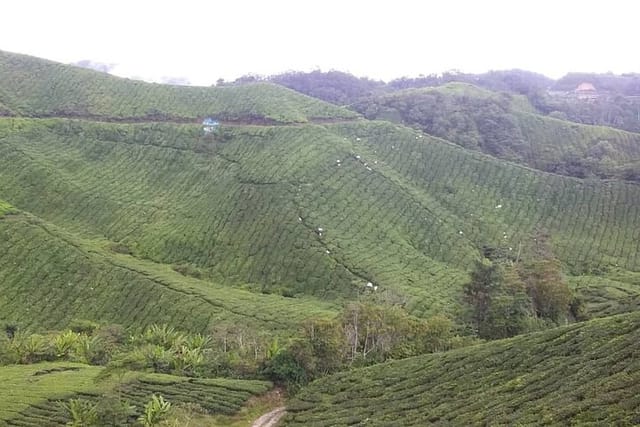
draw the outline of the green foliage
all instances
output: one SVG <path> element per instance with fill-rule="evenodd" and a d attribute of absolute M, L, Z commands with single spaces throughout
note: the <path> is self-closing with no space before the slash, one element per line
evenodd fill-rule
<path fill-rule="evenodd" d="M 636 268 L 637 236 L 633 233 L 639 194 L 637 187 L 616 183 L 577 181 L 535 172 L 470 153 L 408 130 L 382 123 L 262 128 L 234 128 L 234 138 L 208 156 L 190 151 L 192 128 L 166 125 L 121 125 L 25 120 L 23 129 L 2 141 L 0 194 L 22 207 L 86 237 L 99 233 L 114 241 L 125 241 L 134 257 L 97 249 L 95 244 L 64 233 L 46 223 L 35 223 L 20 213 L 0 220 L 3 282 L 30 289 L 34 300 L 48 287 L 34 285 L 57 275 L 66 286 L 50 296 L 61 306 L 69 294 L 83 302 L 63 312 L 46 309 L 35 315 L 26 312 L 26 293 L 5 293 L 6 314 L 59 329 L 73 317 L 140 326 L 180 319 L 183 329 L 203 332 L 208 328 L 210 301 L 216 302 L 222 321 L 244 320 L 286 330 L 290 319 L 307 318 L 312 307 L 329 308 L 303 298 L 308 293 L 327 299 L 354 297 L 370 279 L 383 290 L 392 291 L 404 298 L 410 311 L 420 316 L 457 311 L 463 284 L 481 243 L 506 243 L 514 248 L 539 223 L 555 235 L 556 252 L 564 264 L 580 273 L 583 265 L 618 265 L 630 269 Z M 189 262 L 201 271 L 203 281 L 161 270 L 154 264 L 137 261 L 142 257 L 170 265 Z M 12 262 L 23 254 L 34 268 L 22 275 Z M 258 297 L 222 284 L 272 290 Z M 167 312 L 152 305 L 161 296 L 172 309 Z M 129 314 L 144 301 L 148 309 L 138 316 Z M 284 290 L 297 297 L 283 301 L 275 295 Z M 587 202 L 599 216 L 589 215 L 579 207 Z M 91 252 L 87 258 L 75 254 L 78 247 Z M 314 230 L 326 228 L 321 238 Z M 52 233 L 65 241 L 48 238 Z"/>
<path fill-rule="evenodd" d="M 314 369 L 314 358 L 313 351 L 308 342 L 301 340 L 295 340 L 289 344 L 287 348 L 277 352 L 274 356 L 267 360 L 261 370 L 261 374 L 278 384 L 283 385 L 293 391 L 306 384 L 311 380 Z"/>
<path fill-rule="evenodd" d="M 171 372 L 186 375 L 195 375 L 200 372 L 209 355 L 211 342 L 210 338 L 200 334 L 184 334 L 167 325 L 158 325 L 154 324 L 145 329 L 142 334 L 132 336 L 133 354 L 123 356 L 127 358 L 133 358 L 134 364 L 142 363 L 143 367 L 151 368 L 154 372 L 167 373 Z"/>
<path fill-rule="evenodd" d="M 335 319 L 311 319 L 306 321 L 299 336 L 281 348 L 275 340 L 268 350 L 261 371 L 263 375 L 294 390 L 310 381 L 334 372 L 356 366 L 369 365 L 392 358 L 404 358 L 421 354 L 442 351 L 473 343 L 473 339 L 462 339 L 454 334 L 452 321 L 443 316 L 434 316 L 426 320 L 414 318 L 396 306 L 385 306 L 366 303 L 354 303 L 346 306 L 342 313 Z"/>
<path fill-rule="evenodd" d="M 465 298 L 471 309 L 470 318 L 479 337 L 492 339 L 510 337 L 527 331 L 530 324 L 529 319 L 533 315 L 532 302 L 526 293 L 526 289 L 514 266 L 485 261 L 477 263 L 471 275 L 471 280 L 465 287 Z"/>
<path fill-rule="evenodd" d="M 465 287 L 465 298 L 470 307 L 470 317 L 479 337 L 492 339 L 508 337 L 536 329 L 547 322 L 555 325 L 565 323 L 572 315 L 574 319 L 585 317 L 585 306 L 580 297 L 574 295 L 562 275 L 560 262 L 553 254 L 548 234 L 538 231 L 533 239 L 533 248 L 525 248 L 523 255 L 519 253 L 515 259 L 511 259 L 507 251 L 485 247 L 484 254 L 490 258 L 476 264 L 469 283 Z"/>
<path fill-rule="evenodd" d="M 289 335 L 305 317 L 333 317 L 341 304 L 366 296 L 398 300 L 410 314 L 423 318 L 440 313 L 452 316 L 460 309 L 464 283 L 482 244 L 517 249 L 538 224 L 547 227 L 554 236 L 554 248 L 563 267 L 573 274 L 639 269 L 637 223 L 640 195 L 639 187 L 628 183 L 573 179 L 539 172 L 465 150 L 407 128 L 386 123 L 347 119 L 354 115 L 272 85 L 261 84 L 208 89 L 146 85 L 15 55 L 2 54 L 5 90 L 0 101 L 18 116 L 0 119 L 0 197 L 21 209 L 0 219 L 0 321 L 19 323 L 26 330 L 65 329 L 73 319 L 126 325 L 135 333 L 154 323 L 203 334 L 218 324 L 244 324 L 254 332 L 255 346 L 242 345 L 217 357 L 215 371 L 254 371 L 266 344 L 276 335 Z M 433 125 L 486 144 L 513 144 L 513 151 L 547 131 L 546 119 L 539 123 L 523 96 L 500 95 L 470 85 L 450 84 L 435 91 L 408 91 L 418 108 L 405 108 L 414 119 L 435 108 L 432 101 L 442 99 L 462 115 L 451 115 L 457 130 L 440 120 Z M 635 161 L 633 134 L 609 139 L 610 131 L 579 127 L 569 140 L 597 138 L 592 155 L 617 161 L 618 143 L 629 147 L 628 161 Z M 204 357 L 189 347 L 150 343 L 137 355 L 165 367 L 169 351 L 179 371 L 188 371 Z M 388 344 L 396 332 L 382 329 L 381 340 L 365 340 L 358 352 L 387 359 L 421 351 Z M 240 122 L 224 124 L 225 140 L 203 137 L 199 119 L 205 104 L 212 115 L 222 111 Z M 507 76 L 493 76 L 494 81 L 527 93 L 527 83 Z M 511 309 L 512 294 L 495 304 L 499 314 Z M 596 299 L 591 286 L 584 304 L 588 311 Z M 617 307 L 637 308 L 637 300 L 632 298 Z M 403 108 L 401 97 L 390 96 L 389 101 Z M 371 329 L 383 324 L 371 315 Z M 615 291 L 606 295 L 615 303 Z M 627 291 L 636 285 L 625 281 Z M 82 120 L 61 119 L 78 115 Z"/>
<path fill-rule="evenodd" d="M 89 335 L 93 335 L 101 326 L 97 323 L 89 320 L 81 319 L 73 319 L 69 325 L 69 329 L 74 332 L 81 334 Z"/>
<path fill-rule="evenodd" d="M 97 408 L 98 424 L 101 426 L 114 426 L 112 427 L 127 425 L 136 415 L 136 409 L 135 405 L 131 405 L 128 400 L 124 400 L 115 395 L 109 393 L 100 396 Z"/>
<path fill-rule="evenodd" d="M 560 322 L 566 319 L 572 299 L 572 294 L 567 284 L 562 277 L 559 262 L 552 259 L 543 259 L 524 264 L 523 270 L 534 305 L 539 316 L 551 319 L 556 322 Z"/>
<path fill-rule="evenodd" d="M 55 337 L 53 343 L 56 355 L 56 357 L 65 359 L 69 359 L 74 351 L 78 348 L 78 346 L 80 339 L 80 334 L 72 331 L 65 331 Z"/>
<path fill-rule="evenodd" d="M 11 341 L 11 345 L 17 354 L 19 363 L 26 364 L 30 364 L 48 360 L 53 360 L 55 357 L 50 343 L 45 336 L 38 334 L 34 334 L 18 333 Z"/>
<path fill-rule="evenodd" d="M 625 315 L 591 321 L 504 340 L 500 340 L 434 355 L 427 355 L 339 373 L 318 380 L 303 389 L 287 407 L 289 414 L 283 422 L 283 426 L 332 426 L 361 425 L 383 426 L 394 425 L 411 426 L 436 425 L 538 425 L 542 422 L 552 425 L 637 425 L 640 406 L 640 362 L 636 356 L 640 348 L 640 312 Z"/>
<path fill-rule="evenodd" d="M 534 235 L 532 248 L 528 249 L 529 255 L 524 260 L 520 268 L 520 274 L 526 284 L 528 292 L 532 299 L 534 308 L 539 317 L 547 318 L 559 323 L 566 320 L 572 302 L 574 298 L 570 289 L 562 274 L 560 261 L 555 256 L 552 249 L 549 234 L 539 229 Z M 574 311 L 579 309 L 574 305 Z"/>
<path fill-rule="evenodd" d="M 143 414 L 138 419 L 144 427 L 150 427 L 159 424 L 160 421 L 167 416 L 171 408 L 171 403 L 164 400 L 163 396 L 154 394 L 149 402 L 145 406 Z"/>
<path fill-rule="evenodd" d="M 1 200 L 0 201 L 0 216 L 5 215 L 5 214 L 10 212 L 13 211 L 13 207 L 7 203 Z"/>
<path fill-rule="evenodd" d="M 67 425 L 73 427 L 90 427 L 98 425 L 98 417 L 97 406 L 95 403 L 81 399 L 71 399 L 66 403 L 62 404 L 65 410 L 69 413 L 71 420 Z"/>

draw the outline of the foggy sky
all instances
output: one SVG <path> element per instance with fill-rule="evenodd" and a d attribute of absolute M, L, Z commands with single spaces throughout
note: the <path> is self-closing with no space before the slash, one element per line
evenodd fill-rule
<path fill-rule="evenodd" d="M 23 0 L 2 5 L 3 22 L 0 26 L 0 49 L 42 57 L 66 63 L 88 60 L 113 65 L 111 73 L 154 81 L 187 80 L 195 84 L 210 85 L 220 78 L 231 80 L 248 73 L 267 75 L 289 70 L 336 69 L 387 81 L 396 77 L 435 73 L 455 69 L 465 72 L 483 72 L 492 69 L 526 69 L 557 78 L 570 71 L 621 72 L 640 72 L 640 57 L 637 53 L 639 3 L 632 0 L 584 1 L 537 0 L 533 1 L 484 0 L 410 1 L 287 0 L 255 1 L 131 1 L 112 0 L 107 2 Z"/>

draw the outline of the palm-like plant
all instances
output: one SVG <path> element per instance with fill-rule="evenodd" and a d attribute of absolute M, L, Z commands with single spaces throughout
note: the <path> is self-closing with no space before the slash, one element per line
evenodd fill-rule
<path fill-rule="evenodd" d="M 70 359 L 73 355 L 78 346 L 78 342 L 80 338 L 80 334 L 77 333 L 70 330 L 63 332 L 56 336 L 53 341 L 54 350 L 57 358 Z"/>
<path fill-rule="evenodd" d="M 185 340 L 184 335 L 177 331 L 172 327 L 165 324 L 161 325 L 153 324 L 146 329 L 139 337 L 134 338 L 134 342 L 137 341 L 144 344 L 151 344 L 163 347 L 164 349 L 168 349 L 182 345 Z"/>
<path fill-rule="evenodd" d="M 164 400 L 164 398 L 160 395 L 156 395 L 154 394 L 149 402 L 145 406 L 144 412 L 138 419 L 144 427 L 147 427 L 156 425 L 167 415 L 171 408 L 171 403 Z"/>
<path fill-rule="evenodd" d="M 67 426 L 76 427 L 89 427 L 98 425 L 98 419 L 97 404 L 83 399 L 71 399 L 66 403 L 62 403 L 61 405 L 69 414 L 72 420 L 66 424 Z"/>
<path fill-rule="evenodd" d="M 18 354 L 19 362 L 25 364 L 35 363 L 46 359 L 49 347 L 46 339 L 44 336 L 37 334 L 26 335 L 19 333 L 14 336 L 11 345 L 17 354 Z"/>

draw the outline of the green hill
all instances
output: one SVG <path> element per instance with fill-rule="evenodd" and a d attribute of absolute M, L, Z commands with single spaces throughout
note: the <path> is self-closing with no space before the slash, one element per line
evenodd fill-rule
<path fill-rule="evenodd" d="M 520 163 L 545 171 L 583 178 L 592 177 L 639 180 L 638 167 L 640 163 L 640 135 L 611 128 L 577 124 L 537 114 L 535 109 L 524 96 L 494 92 L 464 83 L 451 83 L 434 88 L 410 89 L 377 96 L 358 102 L 355 108 L 370 118 L 383 118 L 417 127 L 429 134 L 443 138 L 467 148 L 484 152 L 493 156 Z"/>
<path fill-rule="evenodd" d="M 555 329 L 540 333 L 480 345 L 438 354 L 424 356 L 334 375 L 312 383 L 291 402 L 285 426 L 326 426 L 369 425 L 374 426 L 479 425 L 637 425 L 640 421 L 640 314 L 634 313 Z"/>
<path fill-rule="evenodd" d="M 515 254 L 528 245 L 536 228 L 546 229 L 572 283 L 587 299 L 588 306 L 599 315 L 632 310 L 638 303 L 640 187 L 632 183 L 577 179 L 541 172 L 461 148 L 447 142 L 388 122 L 340 119 L 354 116 L 339 108 L 274 85 L 264 84 L 218 88 L 188 88 L 145 84 L 24 56 L 2 53 L 0 100 L 22 115 L 82 115 L 85 119 L 7 117 L 0 119 L 0 196 L 23 213 L 2 219 L 6 237 L 0 257 L 4 304 L 16 313 L 4 317 L 29 317 L 26 311 L 56 289 L 57 300 L 27 322 L 33 327 L 61 327 L 73 317 L 122 322 L 135 327 L 162 321 L 201 331 L 219 316 L 227 320 L 256 318 L 270 329 L 283 329 L 306 315 L 331 313 L 337 304 L 369 292 L 367 282 L 375 284 L 382 298 L 401 303 L 416 316 L 458 312 L 462 287 L 483 246 L 503 247 Z M 439 88 L 449 96 L 508 103 L 510 109 L 531 118 L 525 98 L 501 96 L 466 84 Z M 219 132 L 206 136 L 198 123 L 174 123 L 206 113 L 217 112 L 220 117 L 261 118 L 260 125 L 224 124 Z M 68 298 L 96 281 L 103 293 L 80 305 Z M 173 314 L 161 314 L 152 303 L 168 297 Z M 65 111 L 67 99 L 82 100 L 87 111 Z M 541 130 L 547 122 L 528 126 L 551 139 L 553 132 Z M 160 114 L 147 115 L 145 105 L 161 105 Z M 128 294 L 135 288 L 138 302 L 132 306 Z M 54 314 L 59 303 L 69 307 L 68 312 Z M 68 294 L 63 285 L 83 286 Z M 116 117 L 133 123 L 106 123 Z M 145 306 L 145 314 L 132 313 L 132 309 Z M 82 262 L 67 263 L 76 253 Z M 210 304 L 222 307 L 214 316 Z M 275 316 L 287 319 L 271 325 Z M 171 283 L 160 292 L 158 284 Z M 287 306 L 281 317 L 274 313 Z"/>
<path fill-rule="evenodd" d="M 629 183 L 586 181 L 542 173 L 458 148 L 452 144 L 383 122 L 360 122 L 326 125 L 229 127 L 224 141 L 202 136 L 200 126 L 164 124 L 114 124 L 56 119 L 0 119 L 0 196 L 15 206 L 104 247 L 112 245 L 134 257 L 168 265 L 215 283 L 247 287 L 255 291 L 298 296 L 313 295 L 327 299 L 354 298 L 369 280 L 406 300 L 413 313 L 455 312 L 467 273 L 484 244 L 511 247 L 513 251 L 528 242 L 535 227 L 543 226 L 550 231 L 558 255 L 574 275 L 621 269 L 638 271 L 640 187 Z"/>
<path fill-rule="evenodd" d="M 10 340 L 17 329 L 36 332 L 67 328 L 74 320 L 121 324 L 134 333 L 151 324 L 166 324 L 180 331 L 209 333 L 225 326 L 244 328 L 265 342 L 248 367 L 230 351 L 228 363 L 233 375 L 258 375 L 260 358 L 287 354 L 301 339 L 280 345 L 276 339 L 296 336 L 307 318 L 336 318 L 349 301 L 387 305 L 422 318 L 441 313 L 459 321 L 463 316 L 463 288 L 475 263 L 489 250 L 505 252 L 505 259 L 524 262 L 540 229 L 549 234 L 554 263 L 556 256 L 587 317 L 637 311 L 640 306 L 640 184 L 633 182 L 640 159 L 638 135 L 605 128 L 588 127 L 540 116 L 524 96 L 500 94 L 461 83 L 376 96 L 357 106 L 366 117 L 381 117 L 390 121 L 366 120 L 350 111 L 270 83 L 208 88 L 166 86 L 138 82 L 25 56 L 0 52 L 0 320 Z M 637 423 L 636 355 L 638 314 L 573 325 L 537 334 L 379 366 L 318 381 L 295 400 L 289 422 L 294 425 L 412 424 L 536 423 Z M 91 382 L 101 368 L 57 369 L 41 375 L 20 367 L 0 368 L 0 376 L 12 384 L 0 405 L 0 419 L 12 425 L 36 425 L 46 417 L 66 422 L 56 400 L 75 395 L 95 401 L 101 391 Z M 126 394 L 138 404 L 156 388 L 179 403 L 196 401 L 213 412 L 234 413 L 250 396 L 262 393 L 269 385 L 142 375 L 127 383 Z M 215 131 L 204 130 L 200 121 L 209 115 L 223 122 Z M 401 123 L 419 126 L 434 137 Z M 244 331 L 235 335 L 242 348 Z"/>
<path fill-rule="evenodd" d="M 197 404 L 208 414 L 219 414 L 230 415 L 238 412 L 250 397 L 265 393 L 271 386 L 269 382 L 259 381 L 216 379 L 194 379 L 158 374 L 138 374 L 130 373 L 123 377 L 122 384 L 114 380 L 96 381 L 97 377 L 104 368 L 73 363 L 42 363 L 34 365 L 19 365 L 0 367 L 0 378 L 4 386 L 0 392 L 0 426 L 64 426 L 71 420 L 69 414 L 60 404 L 71 399 L 82 399 L 92 402 L 104 401 L 104 396 L 110 394 L 119 396 L 135 407 L 135 414 L 132 421 L 142 412 L 144 406 L 153 394 L 159 394 L 174 405 L 189 404 Z"/>
<path fill-rule="evenodd" d="M 264 121 L 278 123 L 305 122 L 316 119 L 350 119 L 356 117 L 353 112 L 300 94 L 294 91 L 273 84 L 261 83 L 253 85 L 209 88 L 174 86 L 147 83 L 114 77 L 103 73 L 26 56 L 0 51 L 0 111 L 10 109 L 15 115 L 39 117 L 46 116 L 89 117 L 105 120 L 162 120 L 196 122 L 207 116 L 230 121 Z"/>

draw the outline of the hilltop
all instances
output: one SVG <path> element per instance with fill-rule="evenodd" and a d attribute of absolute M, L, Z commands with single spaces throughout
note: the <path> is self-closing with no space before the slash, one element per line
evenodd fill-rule
<path fill-rule="evenodd" d="M 458 74 L 397 79 L 386 84 L 337 72 L 290 73 L 274 76 L 268 79 L 304 93 L 340 105 L 345 105 L 371 119 L 387 120 L 419 129 L 431 135 L 443 138 L 469 149 L 481 151 L 496 157 L 516 162 L 544 171 L 582 178 L 596 177 L 639 181 L 638 168 L 640 160 L 640 134 L 632 133 L 640 130 L 636 92 L 637 76 L 606 76 L 587 74 L 569 75 L 556 82 L 539 75 L 517 70 L 512 70 L 478 75 Z M 594 82 L 599 89 L 585 98 L 573 90 L 584 82 Z"/>
<path fill-rule="evenodd" d="M 190 87 L 155 84 L 115 77 L 95 71 L 48 61 L 37 58 L 0 51 L 0 113 L 6 115 L 36 117 L 73 117 L 115 121 L 143 121 L 196 122 L 209 115 L 226 121 L 284 123 L 298 123 L 312 120 L 349 119 L 357 117 L 353 112 L 312 98 L 274 84 L 260 83 L 253 85 L 226 87 Z"/>

